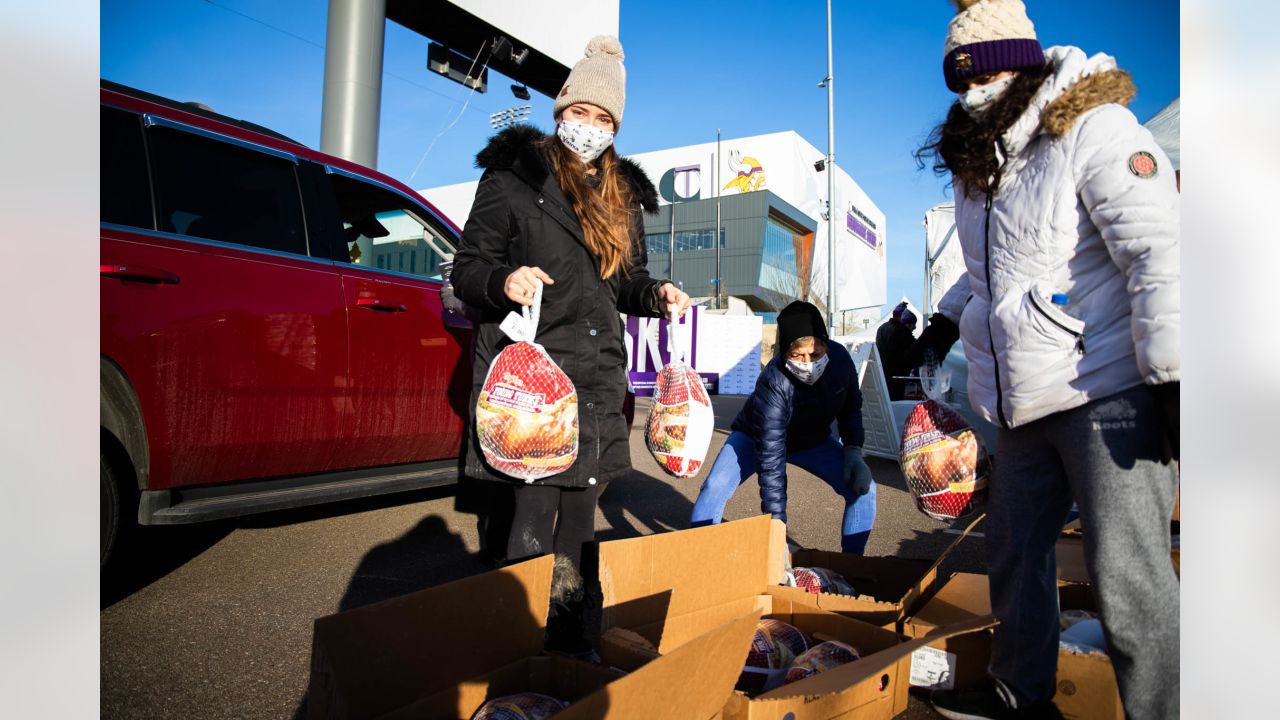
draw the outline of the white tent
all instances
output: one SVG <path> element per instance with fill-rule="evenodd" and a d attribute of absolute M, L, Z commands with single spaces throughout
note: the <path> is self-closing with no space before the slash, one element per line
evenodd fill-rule
<path fill-rule="evenodd" d="M 1144 124 L 1152 133 L 1157 143 L 1169 158 L 1175 171 L 1180 171 L 1180 96 L 1172 101 Z"/>
<path fill-rule="evenodd" d="M 953 202 L 943 202 L 926 211 L 924 222 L 926 234 L 925 293 L 924 298 L 927 314 L 936 313 L 938 304 L 944 294 L 965 271 L 962 253 L 955 229 L 955 208 Z"/>

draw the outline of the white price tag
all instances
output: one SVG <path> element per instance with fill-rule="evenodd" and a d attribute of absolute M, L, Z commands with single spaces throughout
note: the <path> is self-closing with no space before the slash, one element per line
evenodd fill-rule
<path fill-rule="evenodd" d="M 521 314 L 514 312 L 510 312 L 502 322 L 499 327 L 509 338 L 516 342 L 521 342 L 529 339 L 528 324 L 525 319 Z"/>
<path fill-rule="evenodd" d="M 910 675 L 910 685 L 934 689 L 953 689 L 956 664 L 956 658 L 955 654 L 931 647 L 923 647 L 913 652 Z"/>

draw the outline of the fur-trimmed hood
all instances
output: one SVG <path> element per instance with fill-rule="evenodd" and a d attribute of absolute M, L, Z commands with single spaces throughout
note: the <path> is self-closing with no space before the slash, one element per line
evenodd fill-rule
<path fill-rule="evenodd" d="M 1065 136 L 1082 116 L 1092 109 L 1108 104 L 1128 105 L 1137 91 L 1131 75 L 1118 67 L 1113 57 L 1100 53 L 1090 57 L 1077 47 L 1056 46 L 1045 49 L 1046 60 L 1054 64 L 1055 72 L 1033 98 L 1027 112 L 1004 134 L 1006 148 L 1015 154 L 1040 132 L 1056 137 Z"/>
<path fill-rule="evenodd" d="M 475 166 L 481 169 L 503 169 L 510 170 L 527 183 L 536 188 L 540 188 L 550 175 L 550 167 L 545 150 L 540 144 L 550 137 L 531 125 L 515 125 L 501 131 L 492 137 L 487 145 L 476 155 Z M 656 188 L 638 164 L 628 158 L 620 157 L 618 167 L 622 175 L 630 184 L 644 211 L 651 214 L 658 211 L 658 194 Z"/>

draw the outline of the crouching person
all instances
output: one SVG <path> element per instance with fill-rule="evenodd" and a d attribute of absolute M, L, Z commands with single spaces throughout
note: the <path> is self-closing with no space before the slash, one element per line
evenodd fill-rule
<path fill-rule="evenodd" d="M 756 387 L 732 425 L 732 430 L 699 491 L 691 519 L 692 528 L 721 522 L 724 508 L 737 487 L 758 472 L 762 511 L 786 522 L 787 485 L 786 466 L 789 462 L 823 479 L 846 501 L 841 531 L 843 552 L 862 554 L 875 520 L 876 487 L 862 454 L 864 438 L 857 370 L 848 352 L 842 345 L 829 343 L 826 328 L 818 308 L 809 303 L 796 300 L 778 314 L 778 353 L 759 376 Z M 832 436 L 832 421 L 838 422 L 839 438 Z"/>

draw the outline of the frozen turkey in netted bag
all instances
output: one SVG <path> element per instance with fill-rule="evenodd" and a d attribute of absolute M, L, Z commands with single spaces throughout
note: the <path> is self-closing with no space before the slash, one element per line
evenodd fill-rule
<path fill-rule="evenodd" d="M 795 659 L 809 648 L 809 641 L 801 630 L 790 624 L 771 618 L 764 618 L 759 621 L 743 669 L 735 688 L 752 695 L 770 690 L 783 684 L 787 670 Z"/>
<path fill-rule="evenodd" d="M 472 717 L 472 720 L 545 720 L 567 707 L 566 703 L 552 697 L 540 693 L 526 692 L 492 699 L 483 704 Z"/>
<path fill-rule="evenodd" d="M 853 586 L 841 575 L 827 568 L 815 567 L 794 567 L 787 574 L 785 585 L 801 588 L 812 594 L 829 593 L 842 595 L 853 596 L 857 594 Z"/>
<path fill-rule="evenodd" d="M 530 482 L 566 471 L 575 462 L 578 450 L 578 414 L 576 390 L 571 380 L 555 363 L 542 346 L 532 341 L 536 327 L 542 291 L 539 283 L 533 309 L 525 308 L 523 321 L 513 313 L 503 325 L 504 331 L 519 341 L 504 348 L 492 362 L 478 398 L 475 410 L 476 431 L 484 457 L 490 466 L 501 473 Z"/>
<path fill-rule="evenodd" d="M 905 481 L 920 511 L 935 519 L 950 520 L 964 517 L 978 510 L 985 502 L 991 469 L 990 459 L 980 438 L 964 418 L 942 400 L 947 388 L 947 377 L 934 377 L 931 369 L 922 369 L 921 378 L 928 399 L 915 406 L 903 425 L 900 449 L 900 462 Z"/>
<path fill-rule="evenodd" d="M 676 477 L 691 477 L 697 474 L 704 462 L 714 429 L 714 416 L 709 396 L 698 375 L 678 354 L 677 327 L 673 320 L 668 336 L 673 340 L 672 361 L 664 366 L 658 374 L 655 391 L 645 431 L 646 444 L 658 464 L 665 472 Z"/>
<path fill-rule="evenodd" d="M 796 682 L 831 669 L 860 659 L 860 653 L 851 646 L 838 641 L 825 641 L 814 646 L 797 657 L 788 670 L 785 677 L 785 683 Z"/>

